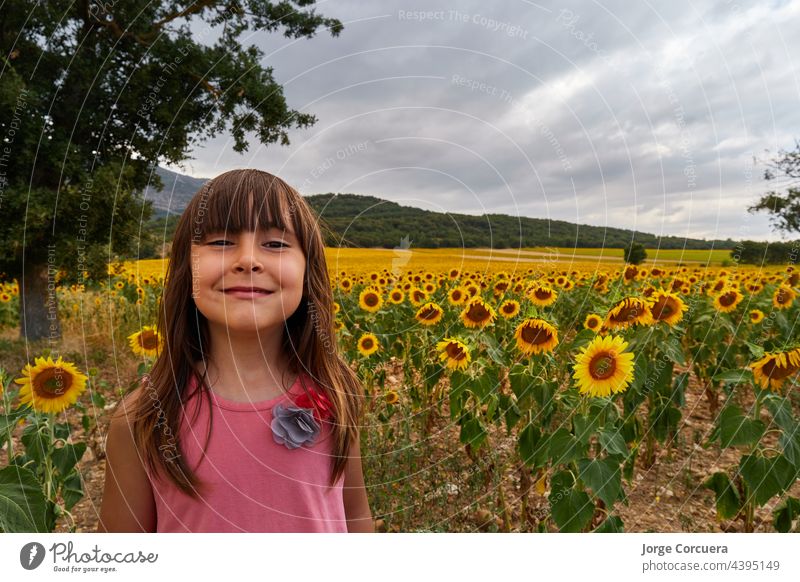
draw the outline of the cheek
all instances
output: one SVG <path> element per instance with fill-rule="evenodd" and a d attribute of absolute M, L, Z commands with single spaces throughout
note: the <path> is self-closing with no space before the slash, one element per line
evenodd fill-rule
<path fill-rule="evenodd" d="M 278 268 L 278 277 L 281 285 L 284 290 L 302 292 L 305 274 L 305 260 L 295 260 L 293 261 L 285 261 L 281 262 Z"/>

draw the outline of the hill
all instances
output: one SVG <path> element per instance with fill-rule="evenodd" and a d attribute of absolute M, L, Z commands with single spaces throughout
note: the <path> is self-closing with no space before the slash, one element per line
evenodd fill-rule
<path fill-rule="evenodd" d="M 327 246 L 341 246 L 394 248 L 406 241 L 414 247 L 431 248 L 517 248 L 540 247 L 593 248 L 622 248 L 634 240 L 649 248 L 674 249 L 733 249 L 736 243 L 732 239 L 711 241 L 671 236 L 661 236 L 617 228 L 577 224 L 565 221 L 495 214 L 475 215 L 435 212 L 407 206 L 368 195 L 326 193 L 308 196 L 306 200 L 321 218 Z M 175 220 L 205 181 L 158 168 L 164 184 L 162 191 L 148 189 L 145 194 L 156 210 L 154 219 L 147 225 L 147 231 L 158 241 L 170 240 L 175 226 Z"/>

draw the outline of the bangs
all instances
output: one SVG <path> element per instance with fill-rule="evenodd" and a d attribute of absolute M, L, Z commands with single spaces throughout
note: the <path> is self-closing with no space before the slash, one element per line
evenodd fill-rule
<path fill-rule="evenodd" d="M 226 233 L 237 234 L 241 232 L 275 228 L 282 230 L 292 230 L 299 236 L 297 225 L 293 223 L 292 217 L 296 218 L 294 194 L 290 186 L 280 179 L 265 172 L 252 170 L 245 172 L 227 172 L 206 183 L 196 196 L 187 210 L 191 218 L 193 243 L 199 243 L 210 233 Z"/>

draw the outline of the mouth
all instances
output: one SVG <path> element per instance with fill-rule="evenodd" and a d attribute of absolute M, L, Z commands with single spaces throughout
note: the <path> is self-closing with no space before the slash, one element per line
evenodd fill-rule
<path fill-rule="evenodd" d="M 272 291 L 257 287 L 233 287 L 222 290 L 224 294 L 236 297 L 250 298 L 259 297 L 265 297 L 270 295 L 274 292 Z"/>

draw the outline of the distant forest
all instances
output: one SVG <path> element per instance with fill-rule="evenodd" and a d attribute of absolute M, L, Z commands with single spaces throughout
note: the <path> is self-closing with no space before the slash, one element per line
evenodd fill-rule
<path fill-rule="evenodd" d="M 711 241 L 670 236 L 659 236 L 617 228 L 580 225 L 564 221 L 511 216 L 502 214 L 473 215 L 434 212 L 406 206 L 371 196 L 329 193 L 305 197 L 321 219 L 326 246 L 394 248 L 400 246 L 423 248 L 517 248 L 521 247 L 622 248 L 634 241 L 652 249 L 733 249 L 737 244 L 732 239 Z M 149 253 L 143 246 L 141 255 L 159 256 L 154 250 L 163 242 L 171 240 L 177 216 L 173 214 L 167 215 L 162 210 L 146 227 L 153 243 L 148 241 Z"/>

